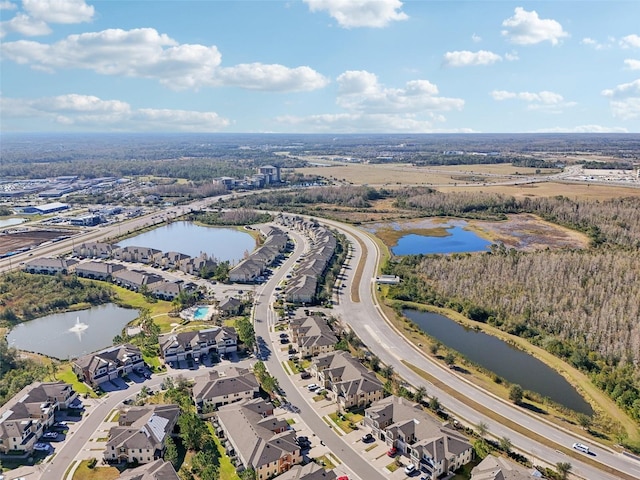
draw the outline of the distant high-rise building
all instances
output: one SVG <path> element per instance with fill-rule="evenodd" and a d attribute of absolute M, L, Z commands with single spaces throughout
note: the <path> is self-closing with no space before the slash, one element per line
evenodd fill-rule
<path fill-rule="evenodd" d="M 278 166 L 267 165 L 259 167 L 259 173 L 265 175 L 265 179 L 268 184 L 274 183 L 278 183 L 281 181 L 280 176 L 280 167 Z"/>

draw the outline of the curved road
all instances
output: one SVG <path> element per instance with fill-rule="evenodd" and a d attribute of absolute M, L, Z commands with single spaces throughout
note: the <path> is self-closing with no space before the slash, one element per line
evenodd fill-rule
<path fill-rule="evenodd" d="M 319 220 L 324 223 L 339 230 L 347 236 L 353 245 L 353 267 L 345 272 L 347 276 L 346 286 L 335 311 L 341 314 L 342 320 L 349 324 L 357 335 L 385 364 L 392 365 L 399 375 L 414 386 L 424 385 L 430 395 L 436 395 L 449 410 L 474 425 L 482 421 L 488 425 L 490 434 L 498 437 L 508 437 L 515 447 L 552 466 L 559 462 L 571 462 L 575 475 L 592 480 L 619 480 L 623 475 L 608 474 L 580 460 L 582 454 L 571 451 L 571 445 L 579 440 L 577 436 L 539 418 L 534 417 L 523 410 L 479 388 L 426 357 L 417 350 L 389 325 L 376 302 L 373 290 L 379 256 L 378 247 L 367 234 L 353 227 L 331 221 Z M 556 449 L 549 448 L 475 411 L 466 404 L 440 390 L 409 369 L 403 362 L 417 366 L 464 395 L 523 427 L 569 450 L 573 455 L 568 455 Z M 640 479 L 640 462 L 611 451 L 585 439 L 584 442 L 593 445 L 591 459 L 620 471 L 629 479 Z M 357 265 L 361 261 L 365 261 L 359 290 L 360 302 L 354 302 L 349 295 Z M 361 244 L 358 239 L 364 244 L 366 251 L 362 251 Z"/>

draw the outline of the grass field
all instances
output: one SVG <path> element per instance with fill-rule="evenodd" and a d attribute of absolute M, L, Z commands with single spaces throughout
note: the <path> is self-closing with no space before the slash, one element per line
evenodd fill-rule
<path fill-rule="evenodd" d="M 120 474 L 119 470 L 114 467 L 96 467 L 92 469 L 88 469 L 88 461 L 82 461 L 74 473 L 73 480 L 114 480 L 119 478 Z"/>

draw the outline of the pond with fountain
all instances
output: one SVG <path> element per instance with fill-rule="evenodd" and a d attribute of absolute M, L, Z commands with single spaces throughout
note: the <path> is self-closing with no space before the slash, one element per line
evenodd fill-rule
<path fill-rule="evenodd" d="M 65 312 L 50 315 L 22 323 L 13 328 L 7 336 L 7 341 L 10 346 L 23 350 L 37 353 L 64 360 L 73 358 L 108 347 L 112 344 L 112 339 L 121 332 L 125 326 L 140 315 L 137 310 L 123 308 L 113 304 L 107 304 L 85 310 Z"/>

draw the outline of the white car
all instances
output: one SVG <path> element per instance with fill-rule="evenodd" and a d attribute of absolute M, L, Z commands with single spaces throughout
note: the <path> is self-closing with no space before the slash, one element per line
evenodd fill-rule
<path fill-rule="evenodd" d="M 34 450 L 39 451 L 48 451 L 49 449 L 49 445 L 45 443 L 35 443 L 34 446 Z"/>
<path fill-rule="evenodd" d="M 575 442 L 572 447 L 577 450 L 584 453 L 589 454 L 590 454 L 590 450 L 588 446 L 578 442 Z"/>
<path fill-rule="evenodd" d="M 312 383 L 307 386 L 307 388 L 309 391 L 313 391 L 319 388 L 319 385 Z"/>
<path fill-rule="evenodd" d="M 415 465 L 411 464 L 408 464 L 404 469 L 404 473 L 409 476 L 413 474 L 416 470 L 416 469 Z"/>

